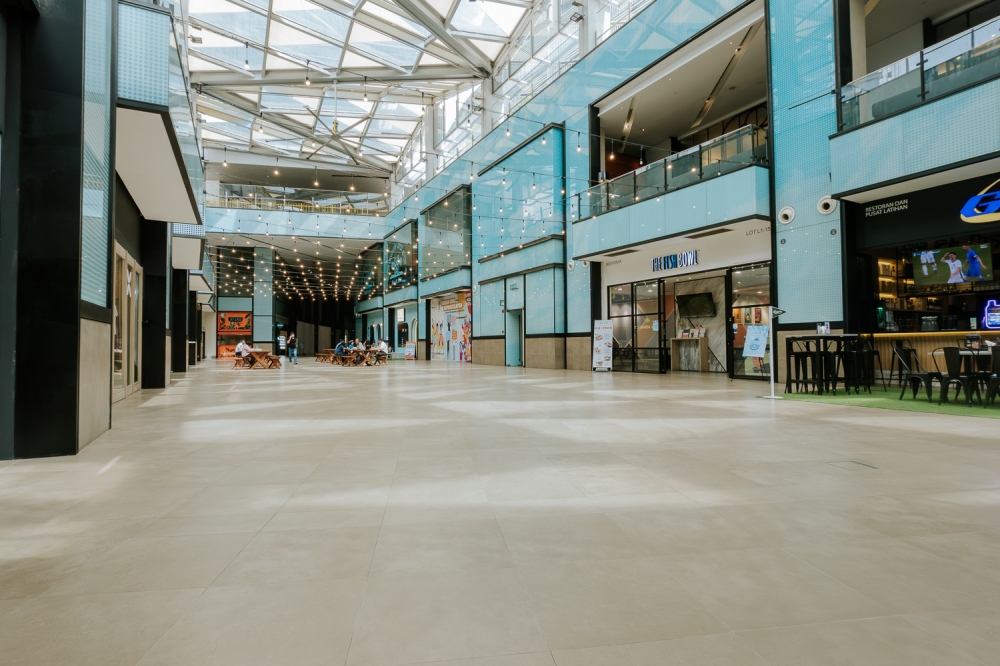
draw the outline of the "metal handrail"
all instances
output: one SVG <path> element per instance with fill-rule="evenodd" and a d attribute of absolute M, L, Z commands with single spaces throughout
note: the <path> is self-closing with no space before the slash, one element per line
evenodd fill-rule
<path fill-rule="evenodd" d="M 766 130 L 753 125 L 748 125 L 701 144 L 676 153 L 611 180 L 602 182 L 576 195 L 576 210 L 571 212 L 571 220 L 578 221 L 669 193 L 669 192 L 752 165 L 766 165 Z"/>

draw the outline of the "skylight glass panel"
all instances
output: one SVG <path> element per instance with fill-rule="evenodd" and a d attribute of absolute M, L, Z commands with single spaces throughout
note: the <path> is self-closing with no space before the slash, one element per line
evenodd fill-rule
<path fill-rule="evenodd" d="M 405 121 L 376 118 L 370 123 L 369 134 L 399 136 L 407 137 L 412 133 L 415 128 L 417 123 L 414 121 Z"/>
<path fill-rule="evenodd" d="M 482 8 L 489 17 L 498 25 L 503 29 L 508 36 L 513 33 L 515 29 L 527 10 L 525 7 L 520 7 L 494 2 L 487 0 L 477 0 L 474 4 Z"/>
<path fill-rule="evenodd" d="M 340 116 L 365 116 L 371 113 L 374 103 L 360 100 L 339 98 L 336 101 L 331 91 L 326 97 L 323 104 L 322 115 L 332 115 L 335 113 Z"/>
<path fill-rule="evenodd" d="M 344 42 L 350 26 L 350 20 L 342 15 L 327 10 L 304 0 L 274 0 L 273 11 L 277 15 L 328 36 L 339 42 Z"/>
<path fill-rule="evenodd" d="M 203 141 L 213 141 L 217 142 L 237 145 L 245 143 L 247 139 L 239 139 L 205 129 L 203 126 L 201 136 Z"/>
<path fill-rule="evenodd" d="M 203 128 L 207 127 L 216 132 L 227 134 L 244 141 L 250 139 L 250 127 L 224 120 L 206 116 L 202 123 Z"/>
<path fill-rule="evenodd" d="M 349 45 L 373 58 L 382 59 L 400 66 L 407 67 L 414 64 L 419 53 L 417 49 L 355 22 L 350 36 Z"/>
<path fill-rule="evenodd" d="M 419 118 L 421 107 L 415 104 L 409 104 L 387 101 L 383 101 L 379 103 L 375 116 L 378 117 L 385 116 L 399 118 Z"/>
<path fill-rule="evenodd" d="M 385 66 L 375 61 L 347 50 L 344 55 L 342 63 L 342 68 L 349 68 L 353 69 L 360 68 L 374 68 L 383 67 Z"/>
<path fill-rule="evenodd" d="M 269 111 L 287 111 L 300 112 L 305 108 L 315 109 L 318 108 L 320 99 L 301 96 L 295 96 L 279 93 L 269 92 L 265 89 L 261 96 L 260 104 L 263 109 Z"/>
<path fill-rule="evenodd" d="M 420 59 L 420 65 L 423 66 L 440 65 L 444 65 L 448 64 L 446 61 L 432 54 L 428 53 L 424 53 Z"/>
<path fill-rule="evenodd" d="M 364 149 L 366 154 L 371 154 L 376 156 L 383 155 L 388 156 L 395 160 L 401 150 L 400 148 L 388 143 L 375 138 L 368 137 L 363 142 Z"/>
<path fill-rule="evenodd" d="M 226 68 L 193 56 L 189 51 L 188 60 L 188 67 L 189 71 L 227 71 Z"/>
<path fill-rule="evenodd" d="M 307 34 L 276 22 L 272 20 L 271 25 L 268 45 L 287 58 L 311 61 L 332 69 L 337 67 L 340 60 L 341 48 Z"/>
<path fill-rule="evenodd" d="M 201 54 L 227 64 L 234 68 L 245 69 L 245 63 L 249 62 L 249 70 L 259 71 L 263 63 L 263 52 L 251 46 L 247 48 L 245 43 L 241 43 L 218 34 L 204 29 L 202 33 L 203 40 L 202 44 L 196 45 L 192 44 L 189 50 L 196 55 Z"/>
<path fill-rule="evenodd" d="M 425 38 L 430 35 L 429 31 L 421 25 L 394 12 L 389 11 L 368 1 L 362 8 L 362 12 L 381 20 L 414 33 Z"/>
<path fill-rule="evenodd" d="M 300 114 L 289 114 L 287 113 L 282 115 L 292 120 L 307 127 L 311 128 L 315 122 L 315 117 L 310 115 Z"/>
<path fill-rule="evenodd" d="M 266 16 L 245 9 L 225 0 L 190 0 L 189 11 L 191 17 L 215 26 L 229 33 L 236 34 L 244 39 L 258 43 L 263 43 L 266 35 L 267 21 Z"/>
<path fill-rule="evenodd" d="M 483 40 L 470 39 L 469 41 L 478 49 L 488 57 L 489 57 L 491 61 L 496 59 L 505 44 L 500 42 L 494 42 Z"/>
<path fill-rule="evenodd" d="M 466 33 L 495 36 L 496 37 L 507 37 L 509 34 L 485 12 L 481 6 L 482 2 L 469 2 L 461 1 L 451 21 L 451 26 L 456 30 Z"/>

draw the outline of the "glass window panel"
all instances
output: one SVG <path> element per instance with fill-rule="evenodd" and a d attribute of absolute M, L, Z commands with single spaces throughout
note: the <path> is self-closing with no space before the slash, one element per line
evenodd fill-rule
<path fill-rule="evenodd" d="M 420 52 L 415 48 L 355 22 L 350 36 L 349 43 L 354 48 L 380 60 L 386 60 L 401 66 L 413 66 Z"/>
<path fill-rule="evenodd" d="M 525 7 L 518 7 L 511 5 L 494 2 L 487 0 L 479 0 L 473 4 L 481 7 L 485 12 L 504 32 L 508 36 L 512 33 L 527 10 Z"/>
<path fill-rule="evenodd" d="M 225 0 L 190 0 L 189 11 L 192 17 L 215 26 L 226 31 L 240 36 L 247 40 L 262 44 L 266 38 L 267 17 L 257 13 L 238 6 Z"/>
<path fill-rule="evenodd" d="M 636 314 L 654 314 L 658 312 L 658 290 L 657 281 L 652 281 L 637 283 L 634 286 L 634 302 Z"/>
<path fill-rule="evenodd" d="M 413 118 L 416 122 L 421 116 L 421 106 L 414 104 L 408 104 L 393 102 L 383 101 L 379 103 L 375 113 L 375 117 L 391 117 L 401 119 Z"/>
<path fill-rule="evenodd" d="M 460 0 L 450 24 L 454 29 L 462 32 L 500 37 L 507 37 L 510 33 L 504 30 L 483 8 L 483 2 L 468 2 Z"/>
<path fill-rule="evenodd" d="M 423 26 L 394 12 L 384 10 L 383 8 L 369 2 L 363 6 L 362 12 L 382 20 L 396 26 L 410 31 L 422 37 L 427 37 L 431 34 Z"/>
<path fill-rule="evenodd" d="M 417 125 L 416 121 L 406 121 L 382 119 L 377 118 L 371 122 L 368 130 L 369 134 L 389 135 L 398 136 L 410 136 Z"/>
<path fill-rule="evenodd" d="M 300 31 L 276 22 L 272 21 L 269 36 L 268 45 L 284 55 L 303 60 L 309 60 L 315 63 L 332 69 L 339 65 L 341 52 L 340 48 Z"/>
<path fill-rule="evenodd" d="M 612 317 L 628 315 L 632 315 L 632 294 L 630 285 L 624 285 L 613 287 L 609 290 L 610 298 L 610 316 Z"/>
<path fill-rule="evenodd" d="M 231 39 L 204 29 L 201 34 L 204 43 L 190 46 L 190 51 L 196 55 L 200 53 L 225 63 L 233 67 L 242 69 L 248 61 L 251 70 L 260 70 L 263 64 L 263 52 L 251 46 L 247 49 L 246 44 Z"/>
<path fill-rule="evenodd" d="M 274 0 L 273 7 L 274 13 L 282 17 L 328 36 L 339 42 L 344 42 L 350 27 L 350 20 L 344 16 L 321 8 L 304 0 Z M 272 22 L 272 34 L 277 23 Z"/>

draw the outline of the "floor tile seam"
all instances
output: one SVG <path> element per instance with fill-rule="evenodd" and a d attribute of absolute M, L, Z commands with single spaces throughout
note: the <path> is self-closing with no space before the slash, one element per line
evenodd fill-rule
<path fill-rule="evenodd" d="M 483 657 L 473 657 L 472 660 L 489 659 L 493 659 L 499 657 L 507 657 L 525 655 L 541 654 L 543 653 L 548 654 L 553 666 L 557 666 L 551 651 L 526 651 L 505 653 Z M 402 663 L 395 664 L 395 666 L 435 666 L 445 664 L 455 663 L 468 660 L 460 658 L 456 660 L 451 659 L 413 662 L 409 661 Z"/>
<path fill-rule="evenodd" d="M 887 610 L 892 610 L 888 607 L 884 603 L 859 590 L 854 586 L 844 581 L 839 577 L 825 571 L 821 569 L 817 566 L 800 557 L 787 549 L 785 545 L 780 546 L 776 546 L 777 550 L 789 556 L 798 561 L 822 575 L 853 591 L 872 603 L 877 607 Z M 896 615 L 894 612 L 888 615 Z"/>
<path fill-rule="evenodd" d="M 398 467 L 394 465 L 393 476 L 389 486 L 390 490 L 387 494 L 374 544 L 362 587 L 358 599 L 354 622 L 352 628 L 351 635 L 345 652 L 343 664 L 346 666 L 349 661 L 354 639 L 358 629 L 358 625 L 361 619 L 361 613 L 369 583 L 371 579 L 374 560 L 376 555 L 381 537 L 382 530 L 385 525 L 385 517 L 391 492 L 392 485 L 395 480 Z"/>
<path fill-rule="evenodd" d="M 940 641 L 980 664 L 983 666 L 989 666 L 989 664 L 976 657 L 964 649 L 962 643 L 953 640 L 945 635 L 941 635 L 921 626 L 911 619 L 915 614 L 911 613 L 899 615 L 901 618 L 911 626 L 931 636 L 935 639 Z"/>

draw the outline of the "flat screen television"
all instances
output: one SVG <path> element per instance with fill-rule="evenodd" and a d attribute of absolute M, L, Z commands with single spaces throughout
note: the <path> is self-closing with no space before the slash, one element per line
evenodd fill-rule
<path fill-rule="evenodd" d="M 713 317 L 716 315 L 716 308 L 712 293 L 699 293 L 695 294 L 675 295 L 675 301 L 676 311 L 680 317 L 688 318 Z"/>

